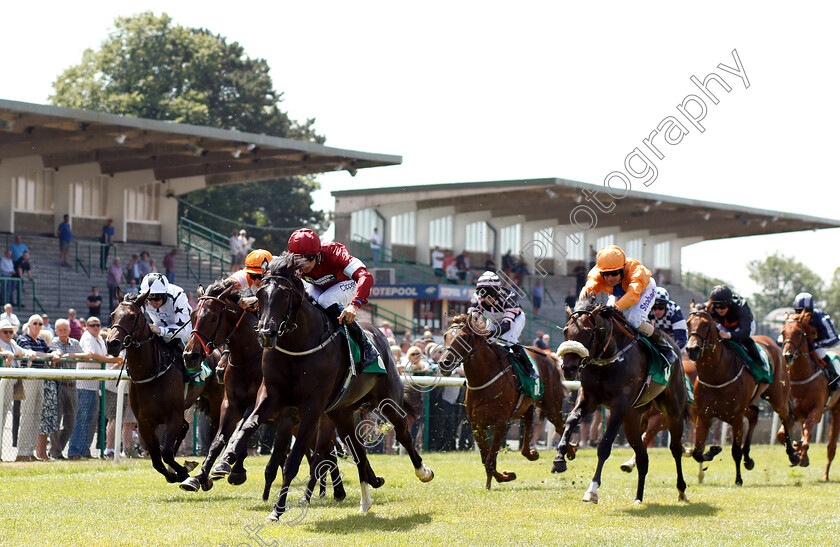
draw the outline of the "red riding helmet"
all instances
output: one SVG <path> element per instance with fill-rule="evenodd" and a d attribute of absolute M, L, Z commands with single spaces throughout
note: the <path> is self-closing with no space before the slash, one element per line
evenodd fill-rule
<path fill-rule="evenodd" d="M 317 234 L 313 231 L 309 229 L 299 229 L 291 234 L 288 244 L 288 251 L 298 255 L 310 255 L 319 253 L 321 249 L 321 243 Z"/>

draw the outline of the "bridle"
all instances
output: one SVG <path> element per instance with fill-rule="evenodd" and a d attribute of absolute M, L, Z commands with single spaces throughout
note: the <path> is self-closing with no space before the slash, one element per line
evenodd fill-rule
<path fill-rule="evenodd" d="M 690 331 L 687 338 L 695 337 L 701 341 L 700 356 L 708 348 L 713 349 L 723 341 L 720 337 L 716 342 L 708 342 L 711 335 L 711 326 L 705 337 L 700 336 L 697 330 Z M 710 322 L 714 325 L 714 319 L 709 312 L 702 310 L 697 310 L 689 313 L 689 319 L 694 315 L 708 318 Z"/>
<path fill-rule="evenodd" d="M 296 322 L 297 316 L 302 306 L 304 297 L 297 291 L 293 283 L 287 278 L 283 276 L 273 275 L 265 275 L 262 279 L 262 285 L 260 289 L 272 283 L 276 284 L 278 288 L 289 291 L 293 296 L 289 299 L 289 305 L 284 318 L 277 326 L 277 336 L 282 337 L 291 333 L 299 327 Z M 270 321 L 273 321 L 273 316 Z"/>
<path fill-rule="evenodd" d="M 459 333 L 454 336 L 463 333 L 463 329 L 467 329 L 470 334 L 470 338 L 467 344 L 458 344 L 461 345 L 467 345 L 471 348 L 465 355 L 461 355 L 458 351 L 455 351 L 451 346 L 443 345 L 444 350 L 439 359 L 443 360 L 450 352 L 461 359 L 453 361 L 451 368 L 454 369 L 462 365 L 472 359 L 486 342 L 488 338 L 482 338 L 480 343 L 476 345 L 475 341 L 478 336 L 466 321 L 465 323 L 453 323 L 448 327 L 447 332 L 457 328 Z"/>
<path fill-rule="evenodd" d="M 783 347 L 790 343 L 791 346 L 794 346 L 795 350 L 790 359 L 791 366 L 801 357 L 810 355 L 809 351 L 803 352 L 802 347 L 808 347 L 807 336 L 807 331 L 801 326 L 797 331 L 800 336 L 800 339 L 799 343 L 794 343 L 792 338 L 785 338 L 783 341 Z M 821 368 L 818 365 L 816 372 L 803 380 L 790 380 L 791 385 L 804 385 L 819 377 L 822 372 Z M 802 321 L 798 319 L 787 319 L 785 323 L 796 323 L 801 325 Z M 809 357 L 809 366 L 811 360 Z"/>
<path fill-rule="evenodd" d="M 581 371 L 589 365 L 604 366 L 612 363 L 621 359 L 624 354 L 637 342 L 638 337 L 627 330 L 621 325 L 614 316 L 609 319 L 610 327 L 605 337 L 603 345 L 599 351 L 595 353 L 584 346 L 586 352 L 585 356 L 576 350 L 568 349 L 564 351 L 564 347 L 562 343 L 559 353 L 571 352 L 577 354 L 582 358 L 578 367 Z M 603 357 L 609 348 L 614 338 L 614 329 L 617 326 L 627 336 L 631 339 L 628 344 L 608 358 Z M 593 324 L 595 324 L 593 311 L 583 310 L 578 310 L 573 312 L 570 316 L 566 326 L 577 321 L 582 315 L 588 315 L 593 318 Z M 597 325 L 591 329 L 580 328 L 582 332 L 593 331 L 592 342 L 593 347 L 597 347 L 598 326 Z"/>
<path fill-rule="evenodd" d="M 199 306 L 196 315 L 196 328 L 191 331 L 190 337 L 195 336 L 205 353 L 205 357 L 209 357 L 216 348 L 223 345 L 228 345 L 233 334 L 240 325 L 246 314 L 246 310 L 230 307 L 226 301 L 214 296 L 205 295 L 199 298 Z M 238 319 L 235 324 L 225 337 L 221 344 L 216 344 L 220 330 L 225 321 L 220 319 L 212 336 L 208 336 L 198 330 L 198 323 L 201 317 L 202 311 L 208 301 L 220 303 L 224 308 L 225 312 L 241 312 Z"/>
<path fill-rule="evenodd" d="M 112 325 L 112 329 L 121 329 L 126 335 L 121 341 L 122 348 L 127 349 L 133 347 L 137 348 L 153 340 L 154 338 L 148 324 L 143 317 L 143 310 L 134 301 L 123 301 L 122 304 L 134 307 L 137 313 L 134 317 L 134 324 L 130 330 L 126 328 L 120 323 Z M 142 318 L 145 329 L 149 329 L 149 336 L 141 341 L 137 341 L 135 337 L 141 321 Z"/>

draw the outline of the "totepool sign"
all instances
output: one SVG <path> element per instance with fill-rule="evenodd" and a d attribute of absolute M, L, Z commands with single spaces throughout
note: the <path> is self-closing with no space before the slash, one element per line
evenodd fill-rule
<path fill-rule="evenodd" d="M 454 285 L 403 284 L 405 285 L 374 285 L 371 290 L 369 298 L 441 300 L 455 300 L 468 301 L 472 295 L 474 288 L 470 287 Z"/>

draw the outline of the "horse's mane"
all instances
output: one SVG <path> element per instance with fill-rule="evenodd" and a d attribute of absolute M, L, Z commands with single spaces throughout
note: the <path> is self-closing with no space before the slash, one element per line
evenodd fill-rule
<path fill-rule="evenodd" d="M 450 320 L 449 326 L 460 323 L 467 323 L 468 319 L 468 315 L 466 314 L 463 314 L 452 317 Z"/>
<path fill-rule="evenodd" d="M 804 311 L 798 314 L 792 314 L 787 320 L 792 321 L 799 323 L 805 332 L 808 337 L 816 333 L 816 329 L 810 324 L 813 313 L 808 311 Z"/>
<path fill-rule="evenodd" d="M 586 298 L 584 299 L 578 300 L 573 311 L 576 313 L 579 312 L 591 313 L 600 305 L 596 302 L 595 298 Z"/>
<path fill-rule="evenodd" d="M 282 277 L 288 279 L 293 282 L 297 290 L 302 293 L 303 291 L 303 284 L 301 280 L 302 268 L 307 264 L 307 260 L 302 256 L 291 253 L 286 251 L 273 259 L 269 265 L 268 273 L 272 276 Z"/>
<path fill-rule="evenodd" d="M 205 296 L 211 296 L 215 297 L 221 294 L 236 282 L 229 278 L 222 278 L 218 279 L 208 286 L 205 292 Z M 233 291 L 228 295 L 234 303 L 239 301 L 240 295 L 238 291 Z"/>
<path fill-rule="evenodd" d="M 123 302 L 132 302 L 136 301 L 139 297 L 139 293 L 129 293 L 125 294 L 124 292 L 123 297 Z"/>

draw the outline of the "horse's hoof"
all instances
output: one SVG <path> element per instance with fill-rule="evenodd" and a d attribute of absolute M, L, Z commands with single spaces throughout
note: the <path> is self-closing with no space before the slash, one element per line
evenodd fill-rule
<path fill-rule="evenodd" d="M 264 519 L 268 522 L 277 522 L 279 519 L 279 513 L 275 510 L 274 510 Z"/>
<path fill-rule="evenodd" d="M 227 480 L 229 484 L 236 486 L 240 485 L 246 482 L 247 478 L 247 473 L 243 470 L 240 474 L 240 472 L 235 473 L 231 472 L 228 476 Z"/>
<path fill-rule="evenodd" d="M 501 483 L 516 480 L 516 473 L 504 471 L 497 474 L 496 480 Z"/>
<path fill-rule="evenodd" d="M 179 487 L 185 491 L 191 492 L 195 492 L 199 490 L 202 486 L 197 477 L 191 477 L 180 483 Z"/>
<path fill-rule="evenodd" d="M 620 465 L 620 469 L 625 472 L 628 473 L 632 472 L 632 471 L 635 467 L 635 461 L 631 459 L 627 461 Z"/>
<path fill-rule="evenodd" d="M 710 461 L 716 456 L 722 452 L 722 447 L 715 445 L 710 447 L 704 458 L 706 461 Z"/>
<path fill-rule="evenodd" d="M 428 467 L 424 464 L 421 464 L 421 466 L 415 469 L 415 473 L 418 478 L 423 482 L 430 482 L 434 477 L 434 472 Z"/>
<path fill-rule="evenodd" d="M 205 480 L 205 481 L 201 486 L 202 491 L 207 491 L 211 490 L 213 486 L 213 481 L 209 478 Z"/>
<path fill-rule="evenodd" d="M 789 458 L 790 461 L 793 466 L 796 466 L 800 464 L 800 457 L 796 454 L 792 454 Z"/>
<path fill-rule="evenodd" d="M 371 508 L 373 504 L 372 499 L 367 499 L 369 500 L 362 499 L 360 502 L 360 511 L 358 511 L 362 514 L 367 514 Z"/>
<path fill-rule="evenodd" d="M 746 470 L 750 470 L 754 469 L 755 465 L 755 463 L 753 459 L 749 458 L 745 458 L 744 461 L 744 466 Z"/>
<path fill-rule="evenodd" d="M 385 478 L 381 477 L 374 476 L 369 483 L 369 485 L 375 489 L 379 488 L 385 484 Z"/>
<path fill-rule="evenodd" d="M 346 492 L 342 490 L 342 491 L 338 492 L 334 492 L 334 500 L 337 502 L 341 502 L 345 500 L 346 498 Z"/>
<path fill-rule="evenodd" d="M 736 479 L 735 484 L 738 486 L 742 486 L 743 484 L 743 480 L 739 477 L 737 478 Z"/>
<path fill-rule="evenodd" d="M 806 457 L 801 459 L 799 465 L 802 467 L 808 467 L 810 463 L 809 460 L 810 459 Z"/>
<path fill-rule="evenodd" d="M 689 501 L 684 491 L 680 491 L 678 494 L 678 501 L 687 503 Z"/>
<path fill-rule="evenodd" d="M 581 501 L 598 504 L 598 497 L 597 493 L 586 491 Z"/>
<path fill-rule="evenodd" d="M 640 505 L 642 504 L 642 500 L 637 499 L 632 503 L 635 505 Z"/>
<path fill-rule="evenodd" d="M 552 474 L 562 473 L 567 470 L 567 464 L 565 460 L 554 460 L 551 471 Z"/>
<path fill-rule="evenodd" d="M 231 471 L 231 466 L 224 462 L 219 462 L 215 467 L 210 473 L 210 479 L 215 480 L 220 480 L 229 475 Z"/>
<path fill-rule="evenodd" d="M 184 467 L 188 473 L 195 469 L 197 466 L 198 468 L 198 462 L 194 461 L 185 461 L 184 463 Z"/>
<path fill-rule="evenodd" d="M 526 454 L 523 455 L 530 461 L 535 461 L 539 459 L 539 453 L 535 450 L 531 450 Z"/>

